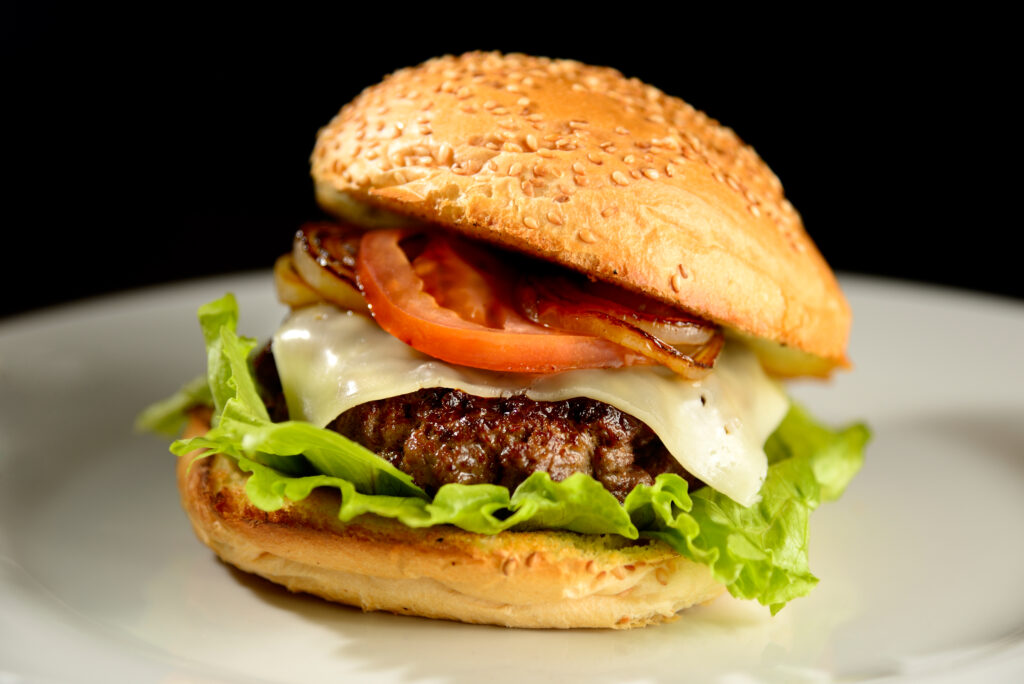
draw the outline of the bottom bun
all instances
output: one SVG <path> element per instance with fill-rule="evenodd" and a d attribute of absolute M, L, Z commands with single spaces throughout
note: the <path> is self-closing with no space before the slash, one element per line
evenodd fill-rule
<path fill-rule="evenodd" d="M 715 599 L 724 589 L 705 566 L 687 560 L 656 539 L 634 542 L 615 535 L 586 535 L 563 531 L 509 531 L 494 535 L 471 533 L 449 525 L 417 529 L 375 515 L 364 515 L 346 523 L 337 518 L 339 502 L 337 490 L 316 490 L 305 501 L 289 503 L 275 512 L 260 511 L 249 502 L 244 490 L 247 476 L 228 458 L 217 455 L 200 458 L 180 457 L 177 470 L 182 502 L 198 537 L 226 562 L 295 591 L 362 608 L 465 622 L 535 628 L 628 628 L 675 619 L 679 610 Z M 201 435 L 209 425 L 194 415 L 186 434 Z"/>

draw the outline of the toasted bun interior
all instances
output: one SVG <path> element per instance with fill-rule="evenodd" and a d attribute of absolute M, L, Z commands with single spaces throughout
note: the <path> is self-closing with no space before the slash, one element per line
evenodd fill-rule
<path fill-rule="evenodd" d="M 178 459 L 177 476 L 183 505 L 199 538 L 226 562 L 298 592 L 305 592 L 359 608 L 475 623 L 538 628 L 626 628 L 675 619 L 678 610 L 713 599 L 723 591 L 706 566 L 692 563 L 661 543 L 634 544 L 615 536 L 591 536 L 565 532 L 506 532 L 493 536 L 470 533 L 448 525 L 415 530 L 388 519 L 367 515 L 345 524 L 337 519 L 338 499 L 334 491 L 317 490 L 308 499 L 269 513 L 254 508 L 244 493 L 246 475 L 229 459 L 218 454 L 198 459 L 193 455 Z M 199 436 L 209 428 L 204 416 L 193 415 L 185 436 Z"/>
<path fill-rule="evenodd" d="M 851 313 L 831 271 L 805 231 L 799 216 L 784 196 L 780 182 L 760 158 L 730 130 L 678 99 L 613 70 L 570 61 L 491 53 L 473 53 L 436 59 L 398 72 L 364 91 L 321 130 L 310 162 L 319 200 L 326 209 L 344 218 L 393 221 L 379 210 L 441 225 L 490 242 L 533 254 L 684 308 L 733 329 L 823 359 L 826 369 L 844 364 Z"/>

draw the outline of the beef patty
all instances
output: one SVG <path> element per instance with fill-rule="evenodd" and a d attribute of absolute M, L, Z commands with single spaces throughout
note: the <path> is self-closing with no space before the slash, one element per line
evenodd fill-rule
<path fill-rule="evenodd" d="M 327 427 L 369 448 L 412 477 L 416 484 L 431 494 L 446 483 L 501 484 L 512 490 L 535 471 L 547 471 L 553 480 L 560 481 L 579 471 L 592 476 L 621 501 L 638 484 L 652 484 L 656 475 L 668 471 L 689 479 L 692 487 L 700 483 L 687 474 L 646 424 L 608 404 L 584 397 L 552 402 L 535 401 L 521 395 L 497 398 L 480 398 L 455 389 L 431 388 L 391 398 L 369 402 L 347 410 Z M 256 359 L 257 378 L 266 390 L 265 398 L 274 421 L 288 418 L 271 354 L 266 349 Z"/>

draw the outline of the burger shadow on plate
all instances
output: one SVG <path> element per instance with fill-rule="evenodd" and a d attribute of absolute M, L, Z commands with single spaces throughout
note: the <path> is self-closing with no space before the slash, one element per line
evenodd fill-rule
<path fill-rule="evenodd" d="M 687 674 L 721 672 L 724 664 L 730 671 L 759 669 L 767 662 L 783 661 L 791 639 L 791 622 L 784 614 L 770 619 L 767 610 L 727 596 L 684 612 L 677 622 L 629 630 L 599 629 L 520 629 L 460 623 L 380 612 L 364 612 L 357 608 L 333 603 L 308 594 L 293 593 L 281 586 L 223 563 L 232 579 L 270 607 L 283 611 L 338 634 L 335 652 L 319 654 L 319 660 L 338 663 L 339 670 L 373 673 L 388 672 L 403 681 L 479 682 L 485 666 L 490 681 L 520 681 L 528 677 L 583 677 L 592 682 L 621 682 L 642 672 L 649 681 L 677 681 L 680 672 L 668 664 L 687 662 Z"/>

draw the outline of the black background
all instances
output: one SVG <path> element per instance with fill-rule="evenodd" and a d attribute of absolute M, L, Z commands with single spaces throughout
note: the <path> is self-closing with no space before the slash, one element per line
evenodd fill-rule
<path fill-rule="evenodd" d="M 1022 298 L 1019 233 L 1019 114 L 1012 103 L 1020 84 L 1017 50 L 999 36 L 1000 17 L 857 15 L 748 16 L 730 4 L 698 16 L 688 7 L 648 4 L 599 13 L 590 6 L 555 5 L 530 12 L 442 5 L 347 5 L 327 14 L 317 11 L 239 15 L 69 12 L 56 6 L 13 4 L 3 22 L 6 197 L 2 316 L 153 283 L 269 267 L 302 221 L 319 216 L 306 163 L 317 131 L 346 101 L 390 71 L 441 54 L 476 49 L 519 51 L 609 65 L 687 100 L 733 128 L 773 167 L 820 249 L 836 270 L 916 280 Z"/>

